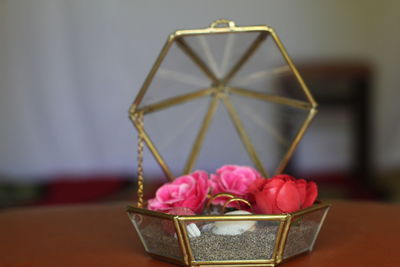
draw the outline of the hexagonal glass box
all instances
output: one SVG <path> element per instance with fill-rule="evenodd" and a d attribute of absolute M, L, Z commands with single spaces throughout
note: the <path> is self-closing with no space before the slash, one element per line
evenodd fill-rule
<path fill-rule="evenodd" d="M 143 143 L 150 152 L 168 181 L 197 169 L 212 171 L 225 164 L 247 165 L 255 168 L 266 177 L 282 173 L 299 142 L 316 113 L 317 105 L 273 29 L 267 26 L 236 26 L 234 22 L 226 20 L 217 20 L 209 28 L 177 31 L 170 35 L 130 109 L 130 117 L 139 134 L 139 150 L 138 207 L 128 206 L 128 213 L 147 252 L 154 257 L 187 266 L 205 266 L 215 264 L 273 266 L 289 258 L 311 250 L 329 208 L 328 204 L 318 203 L 309 208 L 292 213 L 277 215 L 212 215 L 178 216 L 147 210 L 143 201 Z M 241 235 L 215 239 L 209 227 L 218 221 L 254 222 L 253 230 Z M 288 78 L 295 80 L 298 88 L 285 89 L 280 82 Z M 194 237 L 188 229 L 194 225 L 201 231 Z"/>

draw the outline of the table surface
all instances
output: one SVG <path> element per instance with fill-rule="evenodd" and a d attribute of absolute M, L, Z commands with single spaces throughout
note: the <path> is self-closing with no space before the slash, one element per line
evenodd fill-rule
<path fill-rule="evenodd" d="M 146 255 L 132 225 L 125 212 L 127 203 L 122 203 L 87 205 L 63 206 L 8 210 L 0 212 L 0 266 L 12 267 L 17 266 L 133 266 L 174 266 L 170 264 L 155 260 Z M 400 266 L 400 205 L 387 204 L 370 202 L 340 202 L 334 201 L 315 245 L 314 251 L 279 265 L 283 267 L 294 266 Z"/>

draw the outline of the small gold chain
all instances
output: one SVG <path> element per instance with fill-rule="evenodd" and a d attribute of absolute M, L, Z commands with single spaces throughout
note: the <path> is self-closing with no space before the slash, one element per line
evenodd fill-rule
<path fill-rule="evenodd" d="M 137 164 L 138 162 L 137 171 L 138 187 L 137 192 L 138 196 L 137 207 L 139 208 L 143 208 L 143 152 L 144 146 L 143 127 L 144 123 L 143 122 L 143 114 L 144 113 L 140 112 L 135 114 L 137 123 L 138 125 L 138 151 Z"/>

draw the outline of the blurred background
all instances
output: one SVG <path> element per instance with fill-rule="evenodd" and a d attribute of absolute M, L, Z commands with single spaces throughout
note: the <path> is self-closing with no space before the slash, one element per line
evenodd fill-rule
<path fill-rule="evenodd" d="M 178 29 L 204 28 L 218 18 L 227 18 L 235 21 L 237 25 L 256 25 L 267 24 L 275 29 L 319 104 L 319 113 L 285 171 L 296 176 L 316 180 L 319 185 L 321 198 L 363 199 L 389 201 L 400 201 L 400 127 L 398 121 L 400 91 L 398 87 L 400 55 L 400 38 L 398 14 L 400 2 L 387 0 L 379 1 L 326 1 L 309 0 L 295 1 L 247 1 L 225 0 L 215 1 L 153 0 L 149 1 L 63 0 L 0 0 L 0 208 L 28 205 L 43 205 L 122 200 L 135 201 L 136 159 L 136 133 L 128 118 L 128 110 L 164 43 L 168 35 Z M 165 181 L 161 175 L 151 174 L 146 182 L 149 195 L 158 184 Z M 160 169 L 153 160 L 144 163 L 147 170 L 156 172 Z M 281 79 L 280 86 L 289 91 L 294 82 L 289 79 Z"/>

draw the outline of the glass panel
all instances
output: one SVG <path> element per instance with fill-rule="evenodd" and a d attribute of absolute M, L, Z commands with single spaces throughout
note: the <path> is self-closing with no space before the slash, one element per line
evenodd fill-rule
<path fill-rule="evenodd" d="M 298 82 L 294 82 L 289 90 L 283 87 L 283 83 L 288 80 L 297 81 L 292 71 L 281 53 L 271 35 L 266 38 L 248 60 L 240 69 L 233 78 L 227 85 L 228 87 L 243 88 L 261 93 L 276 95 L 293 99 L 305 101 L 307 100 L 306 96 Z"/>
<path fill-rule="evenodd" d="M 186 163 L 189 156 L 198 133 L 200 129 L 205 115 L 208 109 L 210 101 L 210 97 L 202 97 L 197 99 L 165 109 L 144 116 L 144 127 L 160 154 L 168 165 L 171 171 L 176 177 L 182 175 Z"/>
<path fill-rule="evenodd" d="M 270 177 L 275 174 L 300 128 L 306 120 L 308 112 L 305 94 L 298 83 L 287 90 L 282 85 L 287 76 L 296 79 L 271 35 L 266 32 L 247 32 L 243 33 L 211 34 L 185 36 L 175 39 L 151 82 L 140 106 L 145 111 L 144 126 L 155 146 L 175 177 L 181 176 L 188 171 L 188 166 L 193 167 L 192 171 L 200 168 L 212 173 L 223 164 L 251 165 Z M 213 118 L 209 120 L 209 128 L 203 126 L 207 120 L 214 98 L 217 98 L 218 106 Z M 240 135 L 236 128 L 241 129 Z"/>
<path fill-rule="evenodd" d="M 193 60 L 184 53 L 174 41 L 156 73 L 142 101 L 139 106 L 141 108 L 145 106 L 163 101 L 172 97 L 175 97 L 179 95 L 191 93 L 209 87 L 211 83 L 209 79 L 193 61 Z"/>
<path fill-rule="evenodd" d="M 215 75 L 219 79 L 223 79 L 235 65 L 246 51 L 261 33 L 257 32 L 245 32 L 243 33 L 210 34 L 205 35 L 185 36 L 184 39 L 187 43 Z"/>
<path fill-rule="evenodd" d="M 140 214 L 131 213 L 133 219 L 132 220 L 145 248 L 147 252 L 166 257 L 171 258 L 182 261 L 183 257 L 182 256 L 181 248 L 180 248 L 173 222 L 174 221 Z"/>
<path fill-rule="evenodd" d="M 193 226 L 194 222 L 187 222 L 189 240 L 193 255 L 196 261 L 213 261 L 236 260 L 267 260 L 271 258 L 275 245 L 276 236 L 280 222 L 278 221 L 244 221 L 237 220 L 233 221 L 222 221 L 196 222 L 195 225 L 199 230 L 198 234 L 193 234 L 197 231 L 190 230 Z"/>
<path fill-rule="evenodd" d="M 271 176 L 275 173 L 276 169 L 288 151 L 296 135 L 308 117 L 309 110 L 300 109 L 272 102 L 268 102 L 258 99 L 241 96 L 231 93 L 230 97 L 246 131 L 260 159 L 268 174 Z"/>
<path fill-rule="evenodd" d="M 220 166 L 227 164 L 231 164 L 252 166 L 253 164 L 247 152 L 240 139 L 228 113 L 226 108 L 221 101 L 219 105 L 205 137 L 204 142 L 199 154 L 198 160 L 195 166 L 195 169 L 203 169 L 213 174 Z"/>
<path fill-rule="evenodd" d="M 326 211 L 326 209 L 322 209 L 304 215 L 300 217 L 295 217 L 292 221 L 286 242 L 283 257 L 285 259 L 307 251 L 311 250 L 314 242 L 317 237 L 319 227 L 324 214 Z"/>

